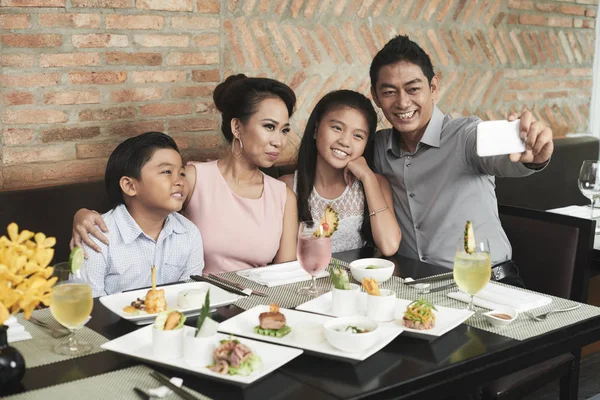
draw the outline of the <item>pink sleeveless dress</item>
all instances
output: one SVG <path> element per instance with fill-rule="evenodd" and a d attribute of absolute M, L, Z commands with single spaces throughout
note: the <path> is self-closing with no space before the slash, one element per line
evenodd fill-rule
<path fill-rule="evenodd" d="M 184 213 L 199 229 L 203 236 L 205 264 L 204 274 L 212 273 L 216 274 L 261 266 L 271 263 L 279 248 L 283 227 L 283 219 L 287 195 L 285 183 L 263 174 L 264 186 L 262 196 L 256 200 L 240 197 L 231 190 L 217 166 L 217 161 L 203 163 L 189 162 L 196 168 L 196 182 L 194 191 Z"/>

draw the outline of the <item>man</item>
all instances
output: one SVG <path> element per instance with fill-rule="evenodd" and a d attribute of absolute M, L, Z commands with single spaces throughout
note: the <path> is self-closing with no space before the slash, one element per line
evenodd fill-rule
<path fill-rule="evenodd" d="M 466 220 L 473 221 L 477 239 L 489 239 L 493 265 L 512 259 L 512 249 L 499 221 L 495 192 L 494 176 L 519 177 L 530 175 L 547 164 L 553 151 L 552 131 L 542 123 L 534 120 L 530 112 L 524 112 L 520 117 L 521 136 L 527 140 L 525 153 L 481 158 L 476 155 L 476 129 L 480 119 L 475 116 L 452 119 L 441 112 L 434 104 L 439 91 L 439 79 L 434 73 L 430 57 L 414 42 L 403 36 L 397 36 L 388 42 L 374 58 L 370 70 L 372 97 L 394 128 L 378 132 L 375 141 L 374 165 L 377 172 L 387 177 L 393 189 L 395 211 L 403 236 L 399 251 L 401 255 L 452 268 L 458 240 L 462 237 Z M 509 262 L 493 273 L 496 277 L 506 283 L 521 284 L 518 274 Z M 515 120 L 518 116 L 512 113 L 508 120 Z"/>

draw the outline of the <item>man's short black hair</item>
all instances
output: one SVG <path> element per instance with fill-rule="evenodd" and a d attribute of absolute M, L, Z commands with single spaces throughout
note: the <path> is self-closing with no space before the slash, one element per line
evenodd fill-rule
<path fill-rule="evenodd" d="M 403 61 L 419 66 L 430 84 L 435 74 L 431 60 L 428 54 L 416 43 L 405 36 L 398 35 L 390 40 L 376 55 L 373 60 L 370 69 L 371 87 L 376 88 L 379 70 L 388 65 Z"/>
<path fill-rule="evenodd" d="M 105 174 L 105 187 L 111 207 L 115 207 L 120 204 L 124 204 L 124 199 L 120 184 L 121 178 L 125 176 L 140 180 L 142 167 L 150 160 L 157 149 L 171 148 L 179 153 L 178 146 L 172 138 L 164 133 L 158 132 L 148 132 L 128 139 L 119 144 L 116 149 L 112 152 L 107 164 Z"/>

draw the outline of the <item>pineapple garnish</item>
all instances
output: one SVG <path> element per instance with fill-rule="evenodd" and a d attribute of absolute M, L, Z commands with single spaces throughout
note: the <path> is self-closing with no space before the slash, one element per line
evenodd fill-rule
<path fill-rule="evenodd" d="M 467 254 L 473 254 L 476 250 L 476 245 L 473 227 L 471 221 L 467 221 L 465 226 L 464 235 L 464 249 Z"/>
<path fill-rule="evenodd" d="M 319 237 L 330 237 L 337 230 L 339 218 L 338 214 L 329 204 L 325 210 L 322 218 L 319 224 L 320 224 L 319 229 L 315 230 L 314 236 Z"/>

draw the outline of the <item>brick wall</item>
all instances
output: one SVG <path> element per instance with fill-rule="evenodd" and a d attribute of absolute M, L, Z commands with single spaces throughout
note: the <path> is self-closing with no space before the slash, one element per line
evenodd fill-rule
<path fill-rule="evenodd" d="M 531 109 L 535 115 L 551 124 L 557 136 L 588 129 L 596 19 L 598 0 L 431 0 L 45 0 L 0 0 L 0 74 L 1 146 L 0 189 L 11 189 L 101 178 L 107 157 L 118 142 L 129 136 L 150 130 L 162 130 L 174 136 L 189 158 L 215 157 L 224 145 L 218 130 L 219 118 L 210 99 L 215 84 L 232 72 L 269 76 L 291 84 L 300 99 L 293 124 L 295 130 L 284 161 L 292 158 L 310 109 L 321 96 L 332 89 L 349 88 L 369 93 L 368 67 L 372 56 L 392 35 L 407 33 L 431 55 L 442 82 L 439 107 L 454 114 L 476 114 L 485 119 L 502 119 L 509 110 Z"/>

